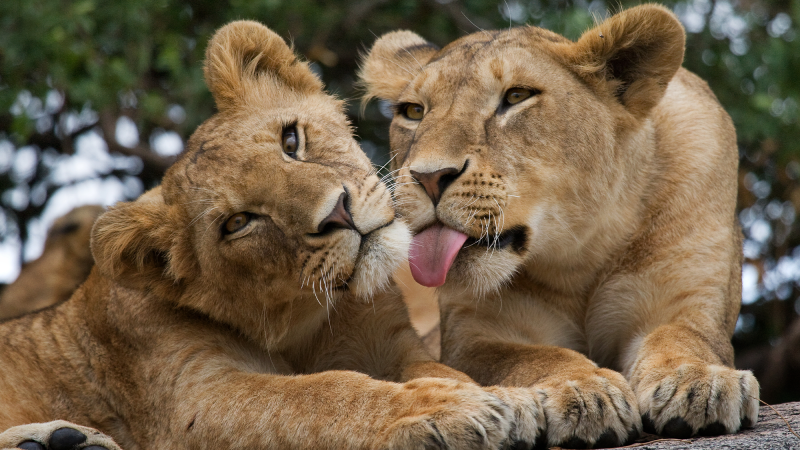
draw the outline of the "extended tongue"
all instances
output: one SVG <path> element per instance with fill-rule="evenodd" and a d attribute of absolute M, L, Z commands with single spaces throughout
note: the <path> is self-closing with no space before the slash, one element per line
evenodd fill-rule
<path fill-rule="evenodd" d="M 444 284 L 447 273 L 458 253 L 468 236 L 441 224 L 437 224 L 422 231 L 413 238 L 409 253 L 409 259 L 412 275 L 419 284 L 430 287 L 437 287 Z"/>

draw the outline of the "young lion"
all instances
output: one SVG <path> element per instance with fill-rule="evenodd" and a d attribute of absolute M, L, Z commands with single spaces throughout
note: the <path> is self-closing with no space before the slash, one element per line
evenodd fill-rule
<path fill-rule="evenodd" d="M 353 138 L 341 103 L 323 92 L 321 83 L 278 36 L 256 22 L 235 22 L 219 30 L 208 46 L 205 76 L 220 111 L 195 131 L 182 158 L 169 169 L 161 185 L 134 202 L 116 206 L 100 217 L 93 230 L 92 249 L 97 265 L 84 285 L 65 304 L 0 324 L 0 428 L 64 418 L 102 431 L 128 450 L 151 448 L 190 449 L 206 448 L 313 449 L 424 448 L 485 449 L 511 444 L 533 445 L 544 413 L 537 399 L 521 389 L 482 389 L 462 374 L 432 361 L 413 332 L 398 294 L 380 291 L 406 254 L 410 237 L 407 226 L 395 219 L 390 196 Z M 117 449 L 108 437 L 61 421 L 12 428 L 0 436 L 0 447 L 68 449 L 89 445 Z"/>
<path fill-rule="evenodd" d="M 500 31 L 482 31 L 459 39 L 441 50 L 409 31 L 392 32 L 377 40 L 364 62 L 361 75 L 370 97 L 388 100 L 397 110 L 389 131 L 395 170 L 401 179 L 397 192 L 398 209 L 416 235 L 411 248 L 412 270 L 421 285 L 440 286 L 442 361 L 486 385 L 532 386 L 542 391 L 550 445 L 599 446 L 621 443 L 641 429 L 640 412 L 646 428 L 667 436 L 731 433 L 756 422 L 758 409 L 758 383 L 749 371 L 734 371 L 731 338 L 740 305 L 741 235 L 735 218 L 737 150 L 733 124 L 705 83 L 681 67 L 686 33 L 670 11 L 651 4 L 620 12 L 573 42 L 549 31 L 530 26 Z"/>

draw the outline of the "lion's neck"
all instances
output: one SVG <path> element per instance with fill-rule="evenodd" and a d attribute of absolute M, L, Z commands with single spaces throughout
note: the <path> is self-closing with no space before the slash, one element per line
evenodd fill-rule
<path fill-rule="evenodd" d="M 551 247 L 532 257 L 513 283 L 522 287 L 527 284 L 551 290 L 563 296 L 587 298 L 619 256 L 627 247 L 631 239 L 647 219 L 647 203 L 657 175 L 655 151 L 655 131 L 651 122 L 647 121 L 636 130 L 618 138 L 618 145 L 615 151 L 618 156 L 608 171 L 617 174 L 603 192 L 602 198 L 596 199 L 592 214 L 574 214 L 582 220 L 574 223 L 570 231 L 570 238 L 553 241 Z"/>
<path fill-rule="evenodd" d="M 324 305 L 325 299 L 321 299 L 323 306 L 311 295 L 293 288 L 286 287 L 282 285 L 262 286 L 256 292 L 220 293 L 207 289 L 187 290 L 179 301 L 183 305 L 210 317 L 214 320 L 224 323 L 236 329 L 254 343 L 266 351 L 275 352 L 282 352 L 297 346 L 299 342 L 303 342 L 323 325 L 327 316 Z"/>

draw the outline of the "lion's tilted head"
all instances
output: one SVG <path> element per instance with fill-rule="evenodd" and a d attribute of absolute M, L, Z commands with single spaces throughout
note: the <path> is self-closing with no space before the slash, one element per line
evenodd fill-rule
<path fill-rule="evenodd" d="M 353 137 L 341 102 L 325 93 L 320 81 L 277 35 L 258 23 L 242 21 L 226 25 L 209 41 L 204 75 L 220 112 L 201 125 L 188 141 L 185 153 L 168 171 L 161 185 L 134 202 L 117 206 L 100 218 L 94 230 L 93 249 L 100 271 L 128 286 L 153 290 L 158 294 L 237 326 L 246 327 L 249 320 L 262 321 L 274 308 L 294 309 L 295 316 L 349 292 L 364 298 L 383 285 L 406 255 L 410 236 L 406 226 L 395 218 L 390 195 Z"/>
<path fill-rule="evenodd" d="M 649 146 L 644 140 L 649 111 L 657 104 L 683 59 L 684 31 L 674 16 L 664 8 L 652 5 L 624 11 L 584 34 L 577 42 L 533 26 L 473 33 L 440 49 L 408 30 L 390 33 L 378 39 L 363 63 L 361 77 L 367 89 L 367 98 L 377 97 L 388 101 L 396 108 L 390 131 L 393 161 L 398 180 L 398 212 L 407 219 L 415 235 L 411 248 L 411 267 L 417 280 L 428 286 L 461 286 L 472 286 L 477 292 L 496 289 L 533 263 L 558 268 L 557 274 L 577 269 L 572 262 L 585 256 L 608 254 L 607 249 L 592 251 L 591 246 L 611 245 L 619 240 L 598 230 L 630 231 L 624 224 L 614 225 L 634 213 L 642 179 L 637 170 L 648 156 L 636 148 Z"/>

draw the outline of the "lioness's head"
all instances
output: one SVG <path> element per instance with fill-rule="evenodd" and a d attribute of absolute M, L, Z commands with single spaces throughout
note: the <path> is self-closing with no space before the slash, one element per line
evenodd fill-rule
<path fill-rule="evenodd" d="M 496 289 L 527 265 L 551 261 L 561 262 L 564 270 L 570 270 L 568 262 L 594 240 L 604 240 L 599 231 L 618 218 L 621 206 L 637 187 L 633 176 L 648 155 L 636 149 L 652 146 L 645 138 L 649 113 L 682 63 L 685 35 L 674 15 L 660 6 L 646 5 L 617 14 L 573 42 L 557 34 L 532 26 L 496 31 L 482 31 L 464 37 L 440 49 L 408 30 L 390 33 L 378 39 L 364 61 L 360 74 L 369 98 L 377 97 L 391 102 L 395 111 L 390 130 L 391 148 L 398 185 L 396 193 L 399 213 L 408 220 L 415 235 L 410 254 L 412 271 L 419 282 L 429 286 L 450 285 L 470 285 L 479 290 Z"/>
<path fill-rule="evenodd" d="M 225 321 L 263 321 L 276 305 L 287 306 L 299 296 L 314 303 L 334 300 L 344 291 L 364 297 L 386 282 L 406 255 L 410 237 L 406 226 L 395 219 L 391 197 L 353 137 L 342 103 L 324 92 L 320 81 L 278 35 L 256 22 L 234 22 L 219 30 L 208 44 L 204 74 L 219 112 L 200 126 L 191 137 L 181 158 L 168 170 L 161 185 L 134 202 L 116 206 L 100 218 L 94 229 L 93 250 L 100 271 L 128 286 L 149 289 Z M 294 314 L 301 314 L 303 306 L 294 301 Z"/>

